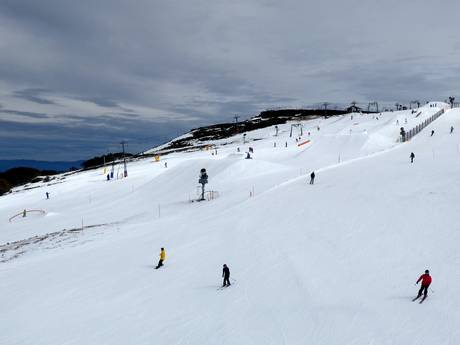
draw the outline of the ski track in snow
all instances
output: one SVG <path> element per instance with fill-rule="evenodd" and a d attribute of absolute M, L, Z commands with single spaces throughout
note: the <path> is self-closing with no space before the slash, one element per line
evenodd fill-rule
<path fill-rule="evenodd" d="M 35 184 L 0 198 L 0 344 L 255 344 L 383 345 L 418 344 L 460 344 L 460 300 L 457 296 L 460 258 L 457 247 L 460 240 L 458 203 L 460 188 L 457 181 L 460 173 L 460 109 L 449 110 L 410 141 L 402 144 L 397 142 L 400 127 L 413 128 L 440 109 L 425 105 L 419 118 L 407 111 L 382 113 L 378 121 L 370 115 L 349 115 L 304 121 L 304 140 L 311 139 L 309 144 L 298 147 L 294 137 L 289 139 L 290 123 L 280 126 L 277 138 L 272 127 L 248 132 L 246 145 L 241 133 L 230 138 L 200 144 L 217 144 L 218 156 L 205 151 L 175 153 L 162 157 L 160 164 L 147 159 L 128 164 L 129 178 L 107 182 L 101 169 L 74 174 L 53 185 Z M 209 176 L 208 190 L 218 190 L 219 198 L 194 204 L 199 170 L 203 167 L 207 169 Z M 421 304 L 411 301 L 419 289 L 413 284 L 425 268 L 431 269 L 434 280 L 428 298 Z M 223 262 L 229 265 L 233 282 L 230 288 L 219 289 Z M 24 209 L 45 210 L 47 215 L 38 214 L 9 222 L 8 218 Z M 165 267 L 154 271 L 162 245 L 167 251 Z M 253 160 L 245 160 L 243 156 L 249 146 L 254 148 Z M 310 171 L 316 171 L 315 186 L 308 185 Z M 409 163 L 410 151 L 416 154 L 414 164 Z M 52 199 L 44 200 L 44 191 L 49 191 Z M 455 127 L 454 134 L 448 134 L 451 124 Z"/>

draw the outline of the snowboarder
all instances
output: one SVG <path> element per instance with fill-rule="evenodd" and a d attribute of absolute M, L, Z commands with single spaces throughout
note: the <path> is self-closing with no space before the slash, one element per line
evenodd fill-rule
<path fill-rule="evenodd" d="M 46 199 L 49 199 L 49 192 L 46 192 Z"/>
<path fill-rule="evenodd" d="M 427 296 L 428 287 L 429 287 L 432 281 L 432 279 L 429 273 L 429 270 L 425 270 L 425 273 L 420 276 L 415 285 L 417 285 L 421 280 L 421 286 L 418 293 L 417 298 L 421 297 L 423 292 L 424 297 L 423 298 L 424 300 Z"/>
<path fill-rule="evenodd" d="M 435 132 L 433 129 L 431 132 L 431 136 L 433 136 Z"/>
<path fill-rule="evenodd" d="M 313 171 L 310 175 L 310 184 L 313 185 L 314 184 L 315 174 Z"/>
<path fill-rule="evenodd" d="M 166 256 L 165 249 L 163 248 L 161 248 L 160 255 L 159 254 L 160 258 L 160 259 L 157 266 L 156 265 L 156 269 L 161 268 L 159 267 L 163 266 L 163 261 L 165 260 Z"/>
<path fill-rule="evenodd" d="M 410 155 L 411 162 L 412 164 L 415 157 L 415 155 L 412 151 Z"/>
<path fill-rule="evenodd" d="M 223 270 L 222 277 L 224 278 L 223 283 L 223 287 L 230 286 L 231 284 L 229 280 L 230 276 L 230 271 L 227 265 L 225 263 L 223 266 Z"/>
<path fill-rule="evenodd" d="M 450 134 L 452 134 L 454 130 L 454 128 L 452 125 L 450 129 Z"/>

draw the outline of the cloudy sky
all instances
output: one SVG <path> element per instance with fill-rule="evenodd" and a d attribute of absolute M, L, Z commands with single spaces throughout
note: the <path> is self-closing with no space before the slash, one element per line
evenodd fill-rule
<path fill-rule="evenodd" d="M 231 120 L 235 113 L 245 118 L 271 107 L 302 106 L 323 101 L 348 103 L 352 101 L 403 102 L 413 100 L 443 100 L 450 95 L 460 95 L 460 31 L 459 26 L 460 0 L 421 1 L 371 0 L 275 0 L 196 1 L 192 0 L 0 0 L 0 159 L 74 160 L 118 150 L 120 140 L 128 140 L 130 151 L 139 151 L 163 142 L 196 126 Z"/>

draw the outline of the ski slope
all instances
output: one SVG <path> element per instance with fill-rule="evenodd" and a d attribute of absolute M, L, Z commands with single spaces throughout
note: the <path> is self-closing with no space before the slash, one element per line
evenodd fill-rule
<path fill-rule="evenodd" d="M 311 141 L 299 147 L 294 136 L 289 138 L 290 124 L 280 125 L 277 138 L 273 127 L 248 132 L 244 144 L 242 134 L 226 139 L 210 142 L 217 150 L 174 153 L 157 162 L 147 159 L 128 164 L 129 178 L 106 181 L 101 169 L 70 175 L 61 183 L 24 190 L 0 197 L 0 260 L 0 344 L 341 344 L 460 344 L 459 254 L 460 151 L 460 109 L 449 110 L 410 141 L 402 144 L 397 142 L 400 126 L 409 129 L 441 109 L 425 105 L 417 118 L 409 111 L 383 113 L 379 116 L 356 114 L 304 121 L 303 137 L 298 142 Z M 433 282 L 428 299 L 421 305 L 411 301 L 419 289 L 413 283 L 427 267 L 431 271 Z M 195 202 L 200 168 L 206 168 L 209 176 L 208 190 L 219 191 L 219 197 L 211 201 Z M 219 291 L 223 263 L 230 267 L 232 286 Z M 10 223 L 8 218 L 24 209 L 42 209 L 47 213 L 14 218 Z M 168 253 L 164 268 L 154 270 L 161 246 Z M 244 159 L 249 146 L 254 149 L 253 160 Z M 310 171 L 316 172 L 315 185 L 308 185 Z M 409 155 L 412 151 L 417 156 L 411 165 Z"/>

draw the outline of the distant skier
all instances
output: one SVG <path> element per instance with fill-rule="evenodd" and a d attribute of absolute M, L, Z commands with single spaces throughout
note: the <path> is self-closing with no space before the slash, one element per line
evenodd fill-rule
<path fill-rule="evenodd" d="M 224 278 L 223 281 L 223 287 L 230 286 L 231 284 L 229 280 L 230 276 L 230 271 L 227 265 L 225 263 L 223 266 L 223 270 L 222 277 Z"/>
<path fill-rule="evenodd" d="M 421 286 L 418 293 L 417 297 L 414 299 L 416 299 L 422 296 L 422 292 L 424 296 L 423 298 L 424 300 L 427 296 L 428 287 L 429 287 L 432 281 L 432 279 L 429 273 L 429 270 L 425 270 L 425 273 L 421 275 L 417 281 L 416 282 L 416 286 L 421 280 Z"/>
<path fill-rule="evenodd" d="M 411 163 L 413 163 L 415 156 L 415 155 L 412 151 L 410 155 Z"/>
<path fill-rule="evenodd" d="M 249 152 L 247 152 L 246 160 L 247 159 L 252 159 L 252 158 Z"/>
<path fill-rule="evenodd" d="M 164 163 L 164 164 L 165 169 L 166 168 L 168 167 L 167 162 Z"/>
<path fill-rule="evenodd" d="M 163 266 L 163 263 L 166 257 L 165 249 L 163 248 L 161 248 L 160 255 L 159 254 L 160 258 L 160 259 L 157 266 L 156 265 L 156 269 L 157 269 Z"/>
<path fill-rule="evenodd" d="M 435 132 L 433 129 L 431 132 L 431 136 L 433 136 Z"/>
<path fill-rule="evenodd" d="M 46 199 L 49 199 L 49 192 L 46 192 Z"/>
<path fill-rule="evenodd" d="M 452 134 L 454 130 L 454 128 L 452 125 L 450 129 L 450 134 Z"/>
<path fill-rule="evenodd" d="M 404 142 L 406 141 L 406 133 L 404 129 L 404 127 L 401 127 L 400 129 L 401 141 Z"/>
<path fill-rule="evenodd" d="M 313 171 L 310 175 L 310 185 L 313 185 L 314 184 L 315 174 Z"/>
<path fill-rule="evenodd" d="M 109 175 L 108 173 L 106 177 L 108 182 L 110 179 L 110 174 Z"/>

